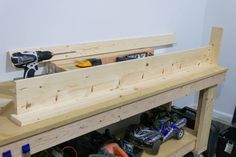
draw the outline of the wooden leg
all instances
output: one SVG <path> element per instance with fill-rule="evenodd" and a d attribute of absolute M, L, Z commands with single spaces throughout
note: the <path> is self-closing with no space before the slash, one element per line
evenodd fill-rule
<path fill-rule="evenodd" d="M 201 90 L 199 94 L 199 100 L 198 104 L 197 115 L 195 125 L 195 131 L 197 136 L 196 145 L 194 152 L 198 154 L 199 154 L 206 150 L 208 142 L 210 129 L 211 125 L 212 116 L 213 106 L 216 90 L 216 86 L 212 86 L 214 87 L 211 87 Z"/>
<path fill-rule="evenodd" d="M 172 102 L 169 102 L 163 105 L 166 109 L 170 111 L 171 110 Z"/>

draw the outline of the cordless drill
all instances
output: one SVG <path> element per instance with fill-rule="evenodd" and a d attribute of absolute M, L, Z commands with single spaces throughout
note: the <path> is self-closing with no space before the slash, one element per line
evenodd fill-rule
<path fill-rule="evenodd" d="M 11 60 L 15 67 L 20 68 L 24 68 L 24 77 L 22 78 L 29 78 L 34 77 L 36 69 L 37 71 L 38 69 L 38 63 L 43 61 L 46 60 L 51 59 L 53 57 L 53 53 L 49 51 L 26 51 L 22 52 L 17 52 L 12 54 L 11 59 Z"/>

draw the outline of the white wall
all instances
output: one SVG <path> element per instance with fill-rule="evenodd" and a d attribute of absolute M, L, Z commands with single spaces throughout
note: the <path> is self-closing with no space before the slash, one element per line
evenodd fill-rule
<path fill-rule="evenodd" d="M 230 121 L 232 117 L 236 103 L 236 82 L 235 84 L 236 78 L 236 15 L 236 0 L 208 0 L 207 3 L 205 20 L 204 24 L 203 43 L 207 43 L 209 41 L 205 38 L 209 36 L 210 29 L 212 25 L 220 26 L 224 27 L 224 35 L 223 39 L 222 50 L 219 61 L 221 65 L 229 67 L 229 71 L 227 75 L 227 78 L 224 84 L 219 88 L 216 102 L 215 111 L 216 116 L 220 116 L 220 118 L 225 120 Z"/>
<path fill-rule="evenodd" d="M 222 52 L 220 58 L 220 63 L 230 68 L 226 82 L 219 88 L 215 112 L 229 121 L 232 116 L 236 101 L 234 96 L 236 87 L 234 80 L 236 80 L 236 66 L 235 62 L 236 54 L 235 42 L 236 34 L 235 28 L 236 28 L 236 0 L 207 0 L 183 0 L 179 1 L 167 0 L 109 0 L 44 0 L 37 1 L 31 0 L 0 0 L 0 81 L 9 80 L 22 76 L 22 71 L 16 71 L 12 68 L 6 55 L 7 50 L 17 48 L 47 46 L 58 45 L 68 43 L 76 43 L 103 40 L 115 39 L 127 37 L 144 36 L 174 32 L 177 36 L 177 43 L 173 49 L 176 50 L 198 47 L 202 45 L 208 44 L 210 29 L 213 25 L 223 26 L 225 28 Z M 189 103 L 193 103 L 194 96 L 178 101 L 178 104 L 188 105 Z"/>
<path fill-rule="evenodd" d="M 7 50 L 16 48 L 33 47 L 58 45 L 68 43 L 76 43 L 103 40 L 114 39 L 126 37 L 143 36 L 153 35 L 167 33 L 176 33 L 178 43 L 174 49 L 182 49 L 198 47 L 202 44 L 202 37 L 204 17 L 206 2 L 205 0 L 183 0 L 179 1 L 167 0 L 100 0 L 42 0 L 38 1 L 32 0 L 0 0 L 0 17 L 1 21 L 0 28 L 0 81 L 13 79 L 22 75 L 22 71 L 10 72 L 16 70 L 8 67 L 11 65 L 6 63 L 6 54 Z"/>

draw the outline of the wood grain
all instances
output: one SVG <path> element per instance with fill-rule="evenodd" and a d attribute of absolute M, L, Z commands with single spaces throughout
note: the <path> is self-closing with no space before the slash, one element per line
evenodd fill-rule
<path fill-rule="evenodd" d="M 171 83 L 167 81 L 163 83 L 167 85 L 158 93 L 160 94 L 154 93 L 150 93 L 147 97 L 153 96 L 155 97 L 145 100 L 144 97 L 134 99 L 131 101 L 127 101 L 123 104 L 116 101 L 111 101 L 104 103 L 100 103 L 94 106 L 78 110 L 75 110 L 69 113 L 58 116 L 29 125 L 22 127 L 20 127 L 14 124 L 6 117 L 0 116 L 0 146 L 5 145 L 11 142 L 26 138 L 62 126 L 69 124 L 73 122 L 76 122 L 87 117 L 93 116 L 100 113 L 105 112 L 108 114 L 107 111 L 108 111 L 124 106 L 126 110 L 122 110 L 122 119 L 127 118 L 137 113 L 143 112 L 162 104 L 164 104 L 174 100 L 178 98 L 192 93 L 193 92 L 200 90 L 219 83 L 223 81 L 225 77 L 225 73 L 220 73 L 218 76 L 217 74 L 203 78 L 199 78 L 196 80 L 188 81 L 188 84 L 183 83 L 173 86 L 167 86 Z M 68 139 L 70 136 L 68 133 Z M 172 80 L 171 82 L 176 82 Z M 129 103 L 133 104 L 127 105 Z"/>
<path fill-rule="evenodd" d="M 103 54 L 129 50 L 142 48 L 146 48 L 162 46 L 173 44 L 176 42 L 175 36 L 172 34 L 168 34 L 166 35 L 154 36 L 146 37 L 134 38 L 118 40 L 104 41 L 88 43 L 76 44 L 67 45 L 51 47 L 37 48 L 32 48 L 20 49 L 10 50 L 9 53 L 10 55 L 15 52 L 32 51 L 39 50 L 46 51 L 50 51 L 58 55 L 56 55 L 51 59 L 44 62 L 59 60 L 67 59 L 71 58 L 80 57 L 92 56 L 96 54 Z M 67 52 L 66 54 L 64 53 Z"/>
<path fill-rule="evenodd" d="M 189 133 L 190 132 L 185 132 L 185 136 L 180 140 L 170 140 L 162 144 L 160 148 L 160 153 L 159 151 L 158 155 L 151 155 L 144 152 L 141 157 L 182 157 L 193 150 L 195 146 L 195 143 L 196 137 Z"/>
<path fill-rule="evenodd" d="M 212 61 L 213 64 L 217 64 L 218 62 L 221 48 L 223 33 L 223 28 L 217 27 L 213 27 L 211 34 L 210 45 L 211 49 L 211 53 L 212 57 L 210 58 L 214 59 Z"/>
<path fill-rule="evenodd" d="M 198 105 L 196 121 L 195 125 L 195 129 L 197 132 L 197 137 L 196 146 L 194 150 L 194 152 L 196 152 L 198 154 L 206 150 L 207 150 L 208 141 L 209 137 L 210 130 L 212 117 L 213 107 L 214 100 L 215 98 L 216 86 L 212 86 L 212 87 L 207 88 L 200 91 L 199 97 L 199 101 Z"/>
<path fill-rule="evenodd" d="M 101 128 L 110 124 L 113 124 L 117 122 L 135 115 L 149 110 L 156 107 L 174 100 L 180 97 L 184 96 L 213 85 L 223 81 L 225 77 L 225 73 L 223 73 L 203 79 L 200 79 L 191 83 L 177 87 L 171 88 L 167 91 L 156 94 L 145 99 L 143 98 L 139 101 L 135 101 L 126 105 L 118 106 L 114 104 L 114 102 L 98 104 L 95 106 L 79 110 L 43 121 L 30 125 L 23 127 L 19 127 L 15 125 L 6 118 L 2 117 L 0 120 L 0 127 L 2 128 L 0 131 L 0 145 L 3 144 L 1 148 L 0 147 L 0 152 L 10 149 L 15 153 L 19 153 L 18 150 L 23 144 L 30 143 L 32 150 L 32 154 L 37 152 L 82 135 L 87 133 L 93 130 Z M 183 150 L 177 150 L 178 147 L 176 147 L 175 151 L 180 151 L 178 154 L 184 153 L 191 148 L 193 149 L 191 144 L 186 146 L 182 144 Z M 10 144 L 11 140 L 16 141 L 19 141 L 12 144 Z M 4 144 L 5 141 L 9 144 Z"/>
<path fill-rule="evenodd" d="M 21 114 L 37 110 L 39 110 L 44 107 L 57 106 L 58 109 L 61 105 L 65 105 L 74 100 L 73 98 L 84 100 L 97 93 L 103 91 L 112 91 L 115 89 L 133 85 L 147 80 L 160 78 L 168 75 L 172 73 L 177 73 L 189 69 L 189 72 L 194 72 L 195 69 L 199 69 L 206 66 L 211 66 L 208 57 L 208 48 L 201 48 L 177 53 L 155 56 L 142 59 L 116 63 L 97 66 L 89 68 L 72 70 L 55 74 L 48 75 L 22 80 L 16 80 L 16 93 L 17 91 L 16 100 L 16 115 Z"/>

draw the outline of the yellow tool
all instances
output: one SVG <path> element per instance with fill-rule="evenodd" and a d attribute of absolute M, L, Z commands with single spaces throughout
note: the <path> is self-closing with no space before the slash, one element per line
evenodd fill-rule
<path fill-rule="evenodd" d="M 76 64 L 77 67 L 82 68 L 91 67 L 92 65 L 93 64 L 89 61 L 87 60 L 85 61 L 78 61 Z"/>
<path fill-rule="evenodd" d="M 80 68 L 84 68 L 100 65 L 102 65 L 102 63 L 101 59 L 94 58 L 90 58 L 92 59 L 89 59 L 81 61 L 77 61 L 75 66 Z"/>

